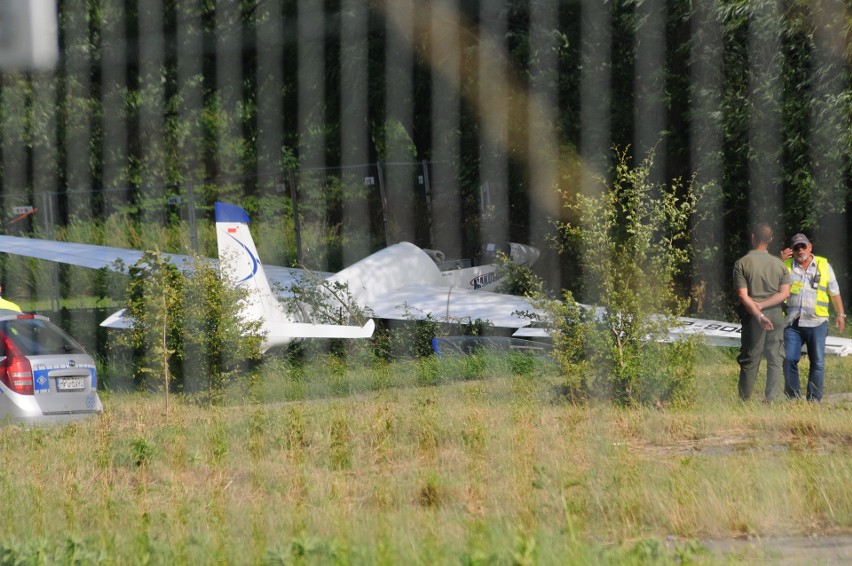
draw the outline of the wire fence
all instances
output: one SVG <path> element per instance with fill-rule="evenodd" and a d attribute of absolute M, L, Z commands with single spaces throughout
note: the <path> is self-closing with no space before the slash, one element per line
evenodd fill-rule
<path fill-rule="evenodd" d="M 292 223 L 297 246 L 297 263 L 303 264 L 306 258 L 301 242 L 302 224 L 320 225 L 330 230 L 343 228 L 350 243 L 361 242 L 361 255 L 400 241 L 410 241 L 424 247 L 432 247 L 435 222 L 432 215 L 430 178 L 431 162 L 423 161 L 403 163 L 375 163 L 343 167 L 294 168 L 283 171 L 280 175 L 235 177 L 211 183 L 185 183 L 180 186 L 42 191 L 37 194 L 0 194 L 0 211 L 7 234 L 29 233 L 38 228 L 41 235 L 51 236 L 56 229 L 71 222 L 123 210 L 155 219 L 175 218 L 186 225 L 192 252 L 198 253 L 198 221 L 212 221 L 212 206 L 207 194 L 228 194 L 227 187 L 255 186 L 263 197 L 255 212 L 261 217 L 286 214 Z"/>

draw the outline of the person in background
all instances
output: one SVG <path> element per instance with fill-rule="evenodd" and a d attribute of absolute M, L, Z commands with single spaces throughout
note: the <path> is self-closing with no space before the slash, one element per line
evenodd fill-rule
<path fill-rule="evenodd" d="M 822 399 L 824 383 L 825 349 L 829 320 L 829 301 L 833 304 L 836 314 L 836 327 L 841 334 L 845 328 L 845 313 L 837 280 L 833 269 L 825 257 L 813 255 L 811 242 L 803 233 L 797 233 L 791 239 L 789 248 L 782 250 L 781 255 L 790 274 L 791 282 L 790 296 L 787 300 L 787 316 L 784 331 L 785 357 L 784 363 L 785 393 L 788 398 L 795 399 L 801 396 L 799 371 L 798 366 L 804 344 L 810 361 L 806 398 L 810 401 L 818 402 Z"/>
<path fill-rule="evenodd" d="M 737 296 L 745 311 L 742 315 L 741 349 L 737 360 L 740 366 L 738 393 L 742 400 L 749 399 L 753 391 L 762 357 L 767 357 L 767 373 L 764 399 L 771 402 L 778 395 L 782 375 L 784 318 L 781 305 L 790 293 L 789 273 L 782 261 L 768 253 L 768 246 L 773 236 L 771 227 L 766 223 L 757 223 L 751 233 L 752 250 L 735 262 L 733 273 L 734 285 Z"/>
<path fill-rule="evenodd" d="M 12 302 L 0 297 L 0 310 L 10 310 L 14 311 L 21 312 L 20 307 L 16 303 Z M 3 288 L 0 284 L 0 294 L 2 294 Z"/>

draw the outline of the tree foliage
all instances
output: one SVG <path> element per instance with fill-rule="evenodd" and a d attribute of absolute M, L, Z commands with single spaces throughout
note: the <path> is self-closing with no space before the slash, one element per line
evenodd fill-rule
<path fill-rule="evenodd" d="M 141 387 L 149 382 L 162 384 L 166 392 L 202 390 L 207 392 L 211 401 L 216 403 L 228 382 L 244 372 L 247 364 L 259 359 L 262 340 L 259 321 L 247 321 L 240 312 L 246 291 L 223 280 L 209 262 L 195 257 L 189 271 L 182 271 L 158 251 L 145 252 L 138 263 L 130 267 L 127 313 L 132 319 L 132 327 L 124 336 L 124 341 L 135 350 L 136 381 Z"/>
<path fill-rule="evenodd" d="M 595 307 L 583 316 L 571 305 L 573 297 L 566 294 L 567 311 L 558 317 L 585 321 L 583 335 L 573 331 L 565 335 L 565 348 L 575 348 L 580 340 L 584 343 L 585 367 L 593 377 L 589 384 L 596 394 L 606 395 L 623 404 L 662 398 L 670 399 L 683 393 L 680 389 L 687 386 L 693 361 L 690 356 L 666 356 L 674 348 L 685 348 L 660 343 L 688 305 L 688 299 L 678 293 L 676 279 L 689 261 L 691 225 L 701 192 L 690 183 L 676 180 L 664 186 L 649 179 L 653 161 L 653 152 L 633 166 L 627 149 L 617 151 L 616 175 L 612 184 L 602 180 L 602 191 L 592 194 L 563 192 L 563 203 L 573 220 L 557 222 L 562 253 L 568 249 L 578 253 L 577 259 L 584 273 L 586 300 Z M 676 367 L 672 372 L 677 378 L 655 383 L 662 369 Z M 577 352 L 566 352 L 562 354 L 572 361 Z M 587 386 L 584 381 L 574 385 L 578 390 Z"/>

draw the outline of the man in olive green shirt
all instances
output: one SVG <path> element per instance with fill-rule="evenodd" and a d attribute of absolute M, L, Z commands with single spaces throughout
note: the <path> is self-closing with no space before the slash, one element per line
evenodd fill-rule
<path fill-rule="evenodd" d="M 768 246 L 772 239 L 772 229 L 767 223 L 758 223 L 751 234 L 752 251 L 735 262 L 733 276 L 737 296 L 745 311 L 742 317 L 741 350 L 737 359 L 740 366 L 738 393 L 741 399 L 748 400 L 753 392 L 762 356 L 767 358 L 767 374 L 765 392 L 765 399 L 770 402 L 779 394 L 783 371 L 783 342 L 784 320 L 782 304 L 790 294 L 790 275 L 784 264 L 776 257 L 768 253 Z"/>

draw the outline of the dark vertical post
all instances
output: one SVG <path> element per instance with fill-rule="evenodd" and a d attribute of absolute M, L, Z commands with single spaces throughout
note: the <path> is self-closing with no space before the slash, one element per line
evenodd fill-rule
<path fill-rule="evenodd" d="M 431 192 L 428 166 L 428 162 L 424 159 L 421 163 L 423 172 L 424 186 L 425 197 L 427 210 L 429 231 L 429 245 L 430 247 L 434 245 L 433 223 L 432 213 Z"/>
<path fill-rule="evenodd" d="M 297 192 L 296 189 L 295 175 L 293 169 L 289 167 L 288 172 L 294 220 L 294 227 L 297 249 L 297 261 L 300 266 L 303 264 L 302 245 L 301 240 L 299 216 Z"/>
<path fill-rule="evenodd" d="M 195 204 L 194 195 L 194 184 L 189 184 L 187 188 L 188 206 L 188 218 L 190 231 L 191 245 L 192 251 L 197 254 L 198 252 L 198 244 L 197 225 Z"/>
<path fill-rule="evenodd" d="M 388 210 L 388 204 L 387 195 L 385 187 L 383 170 L 381 161 L 376 163 L 378 178 L 382 210 L 382 215 L 385 238 L 385 246 L 389 245 Z"/>

